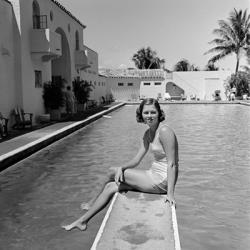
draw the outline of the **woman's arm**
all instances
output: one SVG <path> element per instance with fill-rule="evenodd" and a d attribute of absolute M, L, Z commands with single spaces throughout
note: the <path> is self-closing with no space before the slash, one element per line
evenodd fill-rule
<path fill-rule="evenodd" d="M 144 136 L 139 149 L 135 157 L 127 163 L 122 166 L 121 165 L 122 170 L 124 170 L 128 168 L 133 168 L 137 166 L 141 161 L 147 152 L 149 147 L 149 143 L 147 139 L 148 138 L 144 138 L 147 136 Z"/>
<path fill-rule="evenodd" d="M 167 200 L 165 200 L 170 202 L 170 205 L 175 204 L 174 193 L 175 184 L 176 184 L 178 176 L 178 146 L 177 139 L 173 130 L 166 126 L 165 126 L 161 128 L 160 133 L 160 140 L 162 144 L 168 160 L 168 168 L 167 172 L 168 178 L 168 191 Z"/>
<path fill-rule="evenodd" d="M 117 172 L 115 178 L 116 183 L 122 182 L 123 180 L 123 171 L 129 168 L 133 168 L 137 166 L 141 161 L 147 152 L 149 147 L 148 130 L 147 130 L 144 135 L 139 149 L 135 157 L 131 160 L 117 169 Z"/>

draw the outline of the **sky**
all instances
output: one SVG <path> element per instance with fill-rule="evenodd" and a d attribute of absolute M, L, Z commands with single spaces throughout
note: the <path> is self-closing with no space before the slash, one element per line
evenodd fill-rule
<path fill-rule="evenodd" d="M 99 63 L 99 67 L 112 68 L 120 68 L 135 67 L 132 57 L 138 50 L 149 46 L 156 51 L 158 57 L 166 60 L 165 67 L 171 70 L 178 61 L 184 58 L 201 69 L 203 69 L 213 54 L 203 55 L 213 46 L 208 43 L 217 37 L 213 34 L 213 30 L 218 27 L 218 20 L 227 20 L 232 9 L 250 9 L 250 0 L 147 0 L 57 0 L 86 26 L 84 30 L 84 44 L 98 53 Z M 223 59 L 216 64 L 220 69 L 230 70 L 234 71 L 236 63 L 235 55 L 227 58 Z M 244 57 L 241 64 L 245 64 Z"/>

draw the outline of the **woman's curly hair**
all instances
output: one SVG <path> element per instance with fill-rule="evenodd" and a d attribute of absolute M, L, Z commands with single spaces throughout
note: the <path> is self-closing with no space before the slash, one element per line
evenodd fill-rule
<path fill-rule="evenodd" d="M 163 110 L 161 109 L 159 104 L 157 100 L 153 98 L 147 98 L 143 100 L 140 104 L 136 111 L 136 119 L 138 123 L 144 123 L 144 121 L 142 115 L 142 110 L 143 112 L 144 105 L 154 105 L 157 110 L 159 114 L 159 122 L 163 122 L 161 121 L 165 120 L 165 115 Z"/>

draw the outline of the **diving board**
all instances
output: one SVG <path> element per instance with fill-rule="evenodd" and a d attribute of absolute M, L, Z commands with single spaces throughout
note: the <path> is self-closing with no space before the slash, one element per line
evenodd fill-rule
<path fill-rule="evenodd" d="M 136 192 L 129 192 L 125 194 L 116 193 L 113 198 L 92 246 L 90 250 L 127 250 L 131 249 L 136 250 L 149 250 L 153 249 L 162 250 L 181 250 L 180 246 L 177 222 L 175 208 L 169 206 L 169 204 L 164 202 L 164 196 L 152 194 L 148 194 Z"/>

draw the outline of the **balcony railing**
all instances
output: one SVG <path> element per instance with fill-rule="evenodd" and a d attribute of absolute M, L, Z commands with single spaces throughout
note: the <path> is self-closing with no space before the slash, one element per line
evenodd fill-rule
<path fill-rule="evenodd" d="M 47 15 L 34 15 L 33 18 L 33 28 L 36 29 L 47 29 L 48 27 L 47 19 Z"/>

